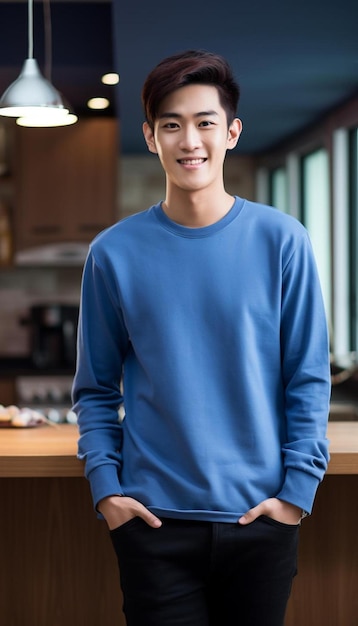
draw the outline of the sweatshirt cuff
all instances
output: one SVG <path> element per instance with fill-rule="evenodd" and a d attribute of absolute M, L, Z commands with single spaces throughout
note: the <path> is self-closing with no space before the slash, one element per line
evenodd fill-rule
<path fill-rule="evenodd" d="M 285 480 L 281 490 L 276 496 L 279 499 L 295 505 L 310 514 L 312 510 L 316 492 L 320 482 L 318 478 L 311 475 L 305 472 L 291 468 L 288 468 L 286 472 Z"/>
<path fill-rule="evenodd" d="M 123 495 L 123 493 L 118 476 L 118 469 L 116 465 L 112 464 L 105 464 L 107 465 L 102 465 L 91 471 L 88 476 L 94 506 L 99 517 L 102 517 L 98 511 L 97 506 L 100 500 L 106 497 L 116 495 Z"/>

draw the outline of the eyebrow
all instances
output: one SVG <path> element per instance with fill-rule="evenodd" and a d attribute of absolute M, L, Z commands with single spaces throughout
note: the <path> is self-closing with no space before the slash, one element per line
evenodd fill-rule
<path fill-rule="evenodd" d="M 158 119 L 177 118 L 179 118 L 184 117 L 178 113 L 167 111 L 169 112 L 164 112 L 160 115 Z M 214 110 L 210 110 L 206 111 L 201 111 L 194 114 L 194 117 L 216 116 L 218 116 L 218 112 Z"/>

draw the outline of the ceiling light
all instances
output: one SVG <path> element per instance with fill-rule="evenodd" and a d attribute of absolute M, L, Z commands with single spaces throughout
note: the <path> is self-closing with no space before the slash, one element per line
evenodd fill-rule
<path fill-rule="evenodd" d="M 24 63 L 20 75 L 8 88 L 4 93 L 0 101 L 0 115 L 12 117 L 16 117 L 49 108 L 66 111 L 59 93 L 41 74 L 36 60 L 32 58 L 27 58 Z"/>
<path fill-rule="evenodd" d="M 107 98 L 99 97 L 95 97 L 88 100 L 87 105 L 90 109 L 101 110 L 108 108 L 110 104 L 109 100 Z"/>
<path fill-rule="evenodd" d="M 66 120 L 66 116 L 69 112 L 69 108 L 65 105 L 60 93 L 55 88 L 41 73 L 37 62 L 33 57 L 33 0 L 28 0 L 28 57 L 24 62 L 21 72 L 17 79 L 9 86 L 0 99 L 0 115 L 11 117 L 27 117 L 36 114 L 39 121 L 44 111 L 54 111 L 62 114 L 62 120 Z M 43 124 L 37 123 L 36 125 L 47 126 L 46 121 L 51 119 L 43 115 Z"/>
<path fill-rule="evenodd" d="M 52 112 L 48 111 L 44 112 L 43 111 L 37 115 L 32 114 L 27 116 L 26 115 L 21 117 L 17 118 L 16 122 L 19 126 L 28 127 L 54 127 L 71 125 L 77 122 L 78 118 L 75 114 L 67 112 Z"/>
<path fill-rule="evenodd" d="M 102 83 L 108 85 L 113 85 L 118 84 L 120 79 L 118 74 L 116 73 L 108 73 L 104 75 L 103 75 L 101 79 Z"/>

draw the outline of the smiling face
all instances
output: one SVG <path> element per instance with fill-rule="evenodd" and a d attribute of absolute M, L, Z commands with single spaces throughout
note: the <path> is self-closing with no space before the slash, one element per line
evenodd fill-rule
<path fill-rule="evenodd" d="M 167 96 L 162 102 L 153 132 L 146 121 L 143 126 L 144 136 L 150 151 L 157 154 L 166 173 L 168 192 L 176 189 L 189 192 L 208 190 L 210 193 L 223 190 L 223 167 L 226 151 L 236 146 L 241 130 L 241 120 L 235 119 L 229 127 L 225 111 L 220 102 L 218 91 L 215 86 L 198 84 L 192 84 L 176 90 Z"/>

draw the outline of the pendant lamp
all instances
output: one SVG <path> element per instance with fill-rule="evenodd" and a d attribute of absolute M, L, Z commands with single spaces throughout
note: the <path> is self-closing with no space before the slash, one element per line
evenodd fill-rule
<path fill-rule="evenodd" d="M 9 86 L 0 99 L 0 115 L 19 118 L 23 119 L 22 125 L 39 126 L 55 126 L 66 125 L 77 121 L 77 117 L 72 114 L 68 117 L 70 112 L 67 103 L 65 104 L 61 95 L 50 82 L 41 73 L 37 62 L 33 55 L 33 0 L 28 0 L 28 57 L 24 62 L 21 72 L 17 79 Z"/>

